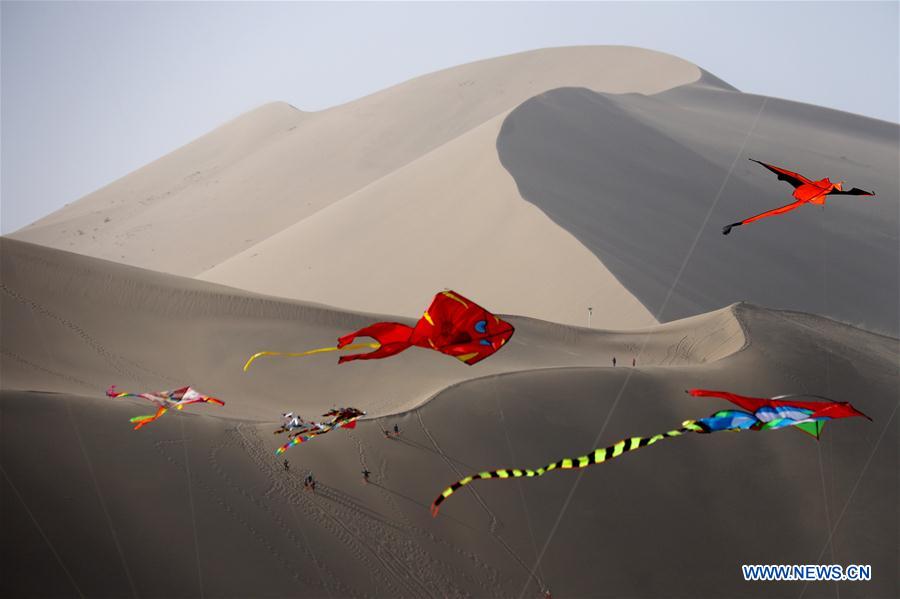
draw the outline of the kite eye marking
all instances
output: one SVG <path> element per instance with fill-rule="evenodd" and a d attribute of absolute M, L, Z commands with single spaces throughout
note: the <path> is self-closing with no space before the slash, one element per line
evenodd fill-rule
<path fill-rule="evenodd" d="M 491 344 L 488 340 L 484 339 L 483 339 L 478 342 L 482 345 L 490 347 L 491 345 Z"/>
<path fill-rule="evenodd" d="M 486 332 L 487 321 L 485 320 L 480 320 L 475 323 L 474 327 L 475 329 L 478 333 L 485 334 Z"/>

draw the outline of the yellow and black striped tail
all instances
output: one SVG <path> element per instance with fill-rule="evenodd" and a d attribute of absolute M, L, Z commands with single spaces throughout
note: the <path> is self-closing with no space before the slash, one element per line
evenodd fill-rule
<path fill-rule="evenodd" d="M 691 432 L 703 433 L 707 431 L 699 424 L 691 420 L 683 422 L 682 428 L 669 431 L 649 437 L 634 437 L 622 440 L 606 448 L 596 449 L 590 454 L 574 458 L 565 458 L 541 468 L 533 469 L 502 469 L 478 473 L 464 478 L 454 483 L 443 491 L 434 501 L 431 507 L 431 513 L 433 517 L 437 516 L 440 504 L 460 488 L 476 480 L 495 478 L 503 479 L 525 477 L 538 477 L 556 469 L 580 469 L 595 464 L 599 464 L 618 457 L 623 454 L 655 443 L 666 438 L 676 437 Z"/>

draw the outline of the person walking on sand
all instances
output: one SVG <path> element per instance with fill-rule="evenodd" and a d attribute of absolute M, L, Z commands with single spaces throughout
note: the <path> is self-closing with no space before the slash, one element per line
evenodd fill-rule
<path fill-rule="evenodd" d="M 616 358 L 614 357 L 613 356 L 612 361 L 613 367 L 617 366 L 616 365 Z"/>
<path fill-rule="evenodd" d="M 367 468 L 364 468 L 362 472 L 365 484 L 369 482 L 369 478 L 370 472 Z"/>
<path fill-rule="evenodd" d="M 289 462 L 286 458 L 283 462 L 283 467 L 286 472 L 290 470 Z"/>
<path fill-rule="evenodd" d="M 636 358 L 633 358 L 632 362 L 632 366 L 635 367 L 636 365 Z"/>
<path fill-rule="evenodd" d="M 393 431 L 395 436 L 399 437 L 399 426 L 395 423 L 393 426 Z"/>

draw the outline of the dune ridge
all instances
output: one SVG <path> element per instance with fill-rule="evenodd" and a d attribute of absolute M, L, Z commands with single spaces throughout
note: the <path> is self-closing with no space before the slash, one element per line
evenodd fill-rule
<path fill-rule="evenodd" d="M 481 61 L 421 77 L 344 105 L 316 113 L 303 113 L 283 103 L 273 103 L 254 110 L 193 143 L 13 234 L 17 238 L 123 262 L 121 248 L 127 249 L 126 263 L 191 276 L 235 253 L 247 243 L 267 237 L 378 178 L 520 103 L 535 93 L 573 81 L 614 92 L 637 91 L 652 93 L 699 78 L 699 69 L 680 59 L 648 50 L 617 47 L 578 47 L 541 50 Z M 145 218 L 127 217 L 126 222 L 102 223 L 110 203 L 133 207 L 146 199 L 140 196 L 174 188 L 179 192 L 165 201 L 165 211 L 147 207 Z M 151 243 L 155 235 L 183 239 L 182 246 L 201 256 L 181 256 Z M 216 233 L 238 214 L 242 216 L 242 233 L 236 240 L 220 239 Z M 77 228 L 87 232 L 106 225 L 95 241 L 77 234 Z M 215 203 L 211 204 L 203 189 L 207 183 L 216 183 Z M 233 154 L 238 164 L 227 170 L 221 166 Z M 133 238 L 113 243 L 112 238 L 133 231 Z M 250 198 L 264 201 L 265 211 L 254 209 Z M 199 170 L 197 185 L 182 185 Z M 263 143 L 247 143 L 235 130 Z M 211 148 L 223 153 L 213 159 L 207 155 Z M 151 223 L 154 231 L 136 230 Z M 457 88 L 457 94 L 447 95 L 447 88 Z"/>
<path fill-rule="evenodd" d="M 579 85 L 613 93 L 653 93 L 699 79 L 700 69 L 680 59 L 653 51 L 622 47 L 577 47 L 546 49 L 481 61 L 423 76 L 338 107 L 314 113 L 302 112 L 280 102 L 264 106 L 14 234 L 13 238 L 173 274 L 194 276 L 253 291 L 295 299 L 311 299 L 354 310 L 395 312 L 414 317 L 417 310 L 394 285 L 371 285 L 372 272 L 387 272 L 393 280 L 418 281 L 413 292 L 432 286 L 436 271 L 450 272 L 476 295 L 492 294 L 522 314 L 573 324 L 586 324 L 586 306 L 595 307 L 596 324 L 621 327 L 653 325 L 654 319 L 609 274 L 606 268 L 551 222 L 521 202 L 497 159 L 490 133 L 496 130 L 497 118 L 535 94 L 562 85 Z M 520 268 L 505 275 L 509 292 L 497 293 L 501 286 L 486 284 L 478 268 L 461 269 L 457 252 L 485 241 L 523 253 L 517 264 L 534 264 L 539 273 L 573 299 L 566 305 L 536 288 Z M 415 215 L 400 231 L 428 230 L 451 243 L 418 245 L 415 262 L 403 238 L 380 232 L 372 239 L 366 214 L 392 211 L 418 199 Z M 312 245 L 309 230 L 347 197 L 366 210 L 333 230 L 318 227 Z M 479 240 L 486 223 L 479 223 L 482 208 L 498 214 L 496 226 Z M 286 259 L 296 262 L 289 275 L 263 275 Z M 453 214 L 446 222 L 424 220 L 429 211 Z M 575 278 L 557 272 L 560 263 L 581 273 Z M 393 259 L 372 267 L 379 248 Z M 339 255 L 358 255 L 359 262 L 347 264 Z M 479 155 L 486 165 L 473 165 L 469 152 Z M 356 279 L 367 285 L 365 291 L 351 288 Z M 541 238 L 542 252 L 527 239 Z M 375 241 L 361 248 L 361 239 Z"/>
<path fill-rule="evenodd" d="M 339 333 L 381 317 L 270 297 L 2 238 L 0 248 L 3 351 L 0 367 L 0 452 L 3 456 L 4 511 L 0 523 L 5 570 L 0 589 L 4 595 L 278 596 L 304 592 L 345 596 L 538 596 L 547 587 L 555 594 L 589 596 L 600 586 L 617 595 L 756 596 L 760 587 L 735 573 L 734 561 L 794 563 L 824 555 L 838 563 L 866 563 L 888 573 L 897 560 L 896 416 L 898 341 L 823 318 L 744 304 L 638 331 L 593 330 L 512 316 L 517 332 L 506 348 L 472 369 L 433 352 L 412 350 L 376 363 L 335 364 L 334 359 L 260 362 L 247 375 L 239 372 L 249 348 L 262 342 L 295 346 L 332 342 Z M 534 480 L 479 484 L 446 502 L 438 519 L 431 519 L 427 506 L 444 486 L 461 476 L 488 468 L 539 465 L 632 435 L 652 434 L 726 407 L 717 401 L 687 397 L 682 390 L 696 385 L 761 395 L 803 391 L 849 401 L 873 418 L 831 422 L 819 444 L 791 431 L 691 436 L 586 471 L 538 569 L 532 565 L 578 476 L 561 472 Z M 310 417 L 337 403 L 351 403 L 370 412 L 354 431 L 336 431 L 288 453 L 289 472 L 272 453 L 281 439 L 271 434 L 279 413 L 290 408 Z M 226 400 L 225 408 L 197 406 L 167 415 L 140 431 L 132 431 L 127 418 L 147 410 L 145 403 L 102 398 L 109 381 L 137 390 L 189 383 Z M 898 582 L 885 575 L 866 583 L 841 583 L 841 596 L 895 595 Z M 794 598 L 796 586 L 771 583 L 767 595 Z M 834 583 L 811 583 L 810 594 L 830 593 Z M 315 495 L 302 487 L 308 472 L 319 480 Z M 158 556 L 163 551 L 172 562 L 159 577 Z M 400 427 L 400 438 L 386 441 L 382 429 Z M 637 369 L 627 359 L 644 342 Z M 747 522 L 767 522 L 764 536 Z M 362 468 L 372 472 L 368 485 L 360 480 Z"/>
<path fill-rule="evenodd" d="M 505 349 L 476 367 L 463 367 L 453 359 L 415 348 L 383 363 L 357 363 L 338 366 L 334 356 L 299 359 L 270 358 L 258 361 L 246 374 L 240 368 L 249 355 L 264 349 L 290 351 L 333 345 L 337 337 L 376 321 L 414 322 L 401 317 L 346 311 L 312 303 L 278 299 L 187 278 L 141 269 L 9 239 L 0 239 L 3 343 L 2 388 L 70 393 L 76 380 L 80 391 L 100 394 L 111 382 L 123 387 L 155 389 L 191 384 L 223 399 L 236 399 L 217 415 L 254 420 L 270 420 L 297 403 L 309 411 L 327 410 L 337 397 L 354 398 L 375 416 L 411 409 L 450 384 L 491 373 L 559 366 L 606 366 L 615 354 L 623 366 L 634 357 L 643 364 L 696 364 L 717 361 L 745 346 L 746 339 L 730 308 L 638 331 L 610 331 L 577 327 L 506 315 L 518 331 Z M 400 374 L 412 366 L 420 374 L 411 378 Z M 419 299 L 426 307 L 433 292 Z M 307 390 L 298 400 L 298 388 Z"/>

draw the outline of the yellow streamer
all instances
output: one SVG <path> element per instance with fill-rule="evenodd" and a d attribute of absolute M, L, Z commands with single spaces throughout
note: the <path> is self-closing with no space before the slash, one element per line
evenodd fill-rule
<path fill-rule="evenodd" d="M 259 352 L 253 355 L 248 359 L 243 368 L 246 373 L 250 366 L 257 358 L 264 356 L 272 356 L 301 357 L 321 353 L 342 350 L 349 350 L 365 348 L 369 348 L 377 350 L 382 346 L 376 342 L 374 343 L 360 343 L 348 345 L 342 348 L 332 347 L 320 348 L 297 353 L 293 352 L 283 352 L 265 351 Z"/>

